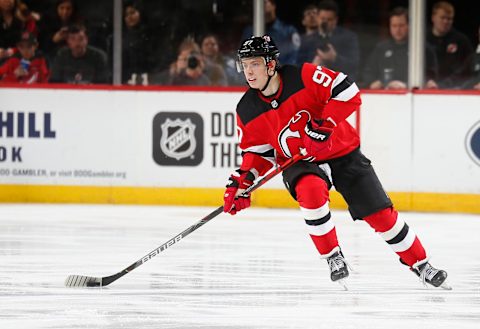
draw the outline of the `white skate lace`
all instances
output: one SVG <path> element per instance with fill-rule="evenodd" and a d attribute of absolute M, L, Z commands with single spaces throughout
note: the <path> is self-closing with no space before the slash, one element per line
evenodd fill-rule
<path fill-rule="evenodd" d="M 335 269 L 335 271 L 339 270 L 344 267 L 347 266 L 346 260 L 340 255 L 338 255 L 334 257 L 328 259 L 328 264 L 332 273 Z"/>
<path fill-rule="evenodd" d="M 420 273 L 419 277 L 421 282 L 422 282 L 425 286 L 427 282 L 431 282 L 431 281 L 436 274 L 437 274 L 439 270 L 436 269 L 431 266 L 428 262 Z"/>

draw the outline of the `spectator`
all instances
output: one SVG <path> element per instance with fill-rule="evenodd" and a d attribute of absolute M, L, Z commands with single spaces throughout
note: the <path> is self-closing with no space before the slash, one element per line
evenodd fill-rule
<path fill-rule="evenodd" d="M 39 37 L 41 46 L 47 57 L 51 62 L 59 49 L 65 46 L 68 33 L 68 27 L 71 25 L 79 24 L 83 21 L 78 14 L 76 4 L 74 0 L 57 0 L 53 10 L 44 16 L 40 22 L 40 35 Z"/>
<path fill-rule="evenodd" d="M 371 89 L 403 89 L 407 88 L 408 80 L 408 33 L 409 29 L 408 14 L 408 9 L 401 7 L 397 7 L 391 13 L 389 19 L 389 26 L 390 38 L 384 41 L 378 43 L 369 57 L 363 73 L 363 80 L 367 87 Z M 433 49 L 427 46 L 426 50 L 427 62 L 432 65 L 426 68 L 426 79 L 432 79 L 436 78 L 436 65 L 435 55 Z"/>
<path fill-rule="evenodd" d="M 46 13 L 51 7 L 53 2 L 57 1 L 55 0 L 45 0 L 41 1 L 37 0 L 22 0 L 23 3 L 27 5 L 30 10 L 31 8 L 31 15 L 34 17 L 35 21 L 40 22 L 43 17 L 44 13 Z M 39 35 L 37 35 L 37 40 L 38 39 Z"/>
<path fill-rule="evenodd" d="M 428 88 L 459 88 L 467 79 L 471 77 L 471 71 L 474 52 L 471 44 L 467 37 L 452 27 L 454 18 L 454 8 L 449 2 L 441 1 L 435 4 L 432 9 L 432 27 L 427 34 L 427 42 L 434 48 L 436 56 L 438 60 L 438 81 L 430 81 L 427 85 Z"/>
<path fill-rule="evenodd" d="M 478 39 L 479 41 L 476 49 L 473 73 L 474 71 L 474 76 L 472 80 L 472 84 L 473 84 L 472 88 L 476 90 L 480 90 L 480 27 L 479 25 L 478 32 Z"/>
<path fill-rule="evenodd" d="M 27 5 L 23 2 L 19 0 L 18 1 L 18 9 L 17 13 L 20 18 L 23 22 L 24 26 L 24 30 L 29 32 L 33 34 L 36 38 L 38 35 L 38 31 L 37 22 L 40 18 L 40 17 L 39 13 L 31 11 Z"/>
<path fill-rule="evenodd" d="M 132 85 L 142 84 L 143 85 L 148 85 L 148 73 L 151 69 L 152 55 L 152 43 L 146 25 L 143 21 L 143 10 L 139 2 L 129 1 L 124 6 L 124 19 L 125 27 L 123 31 L 123 38 L 122 45 L 123 49 L 122 70 L 122 82 Z"/>
<path fill-rule="evenodd" d="M 81 84 L 98 83 L 108 83 L 107 56 L 103 51 L 94 47 L 88 45 L 88 38 L 85 27 L 81 25 L 74 25 L 69 27 L 67 38 L 67 46 L 59 50 L 54 60 L 50 82 L 57 82 Z"/>
<path fill-rule="evenodd" d="M 36 32 L 35 22 L 30 20 L 29 21 L 28 30 L 26 22 L 28 20 L 22 15 L 22 11 L 20 9 L 20 2 L 17 0 L 0 0 L 0 63 L 15 53 L 15 47 L 18 41 L 20 40 L 22 32 L 26 29 L 31 32 Z"/>
<path fill-rule="evenodd" d="M 308 4 L 303 11 L 302 25 L 303 25 L 305 29 L 305 33 L 300 37 L 304 37 L 306 35 L 310 35 L 315 33 L 318 32 L 319 25 L 318 24 L 318 7 L 314 4 Z"/>
<path fill-rule="evenodd" d="M 2 82 L 15 82 L 28 84 L 35 83 L 44 83 L 48 81 L 48 70 L 46 61 L 41 52 L 37 50 L 38 46 L 37 40 L 33 34 L 25 30 L 17 44 L 18 52 L 8 59 L 0 68 L 0 75 Z"/>
<path fill-rule="evenodd" d="M 464 86 L 464 88 L 469 89 L 471 89 L 480 90 L 480 27 L 479 25 L 478 32 L 478 42 L 474 58 L 472 72 L 473 70 L 473 76 Z"/>
<path fill-rule="evenodd" d="M 311 62 L 317 65 L 325 66 L 336 71 L 341 71 L 355 79 L 357 73 L 359 60 L 359 45 L 357 35 L 350 31 L 338 25 L 339 8 L 335 2 L 328 0 L 324 0 L 319 3 L 318 8 L 318 15 L 317 15 L 319 27 L 318 32 L 304 37 L 299 53 L 300 53 L 298 64 L 306 62 Z"/>
<path fill-rule="evenodd" d="M 300 37 L 295 27 L 287 24 L 277 18 L 276 9 L 276 0 L 265 0 L 265 7 L 264 11 L 266 27 L 266 33 L 275 40 L 280 52 L 280 61 L 284 64 L 296 64 L 298 53 L 300 46 Z M 253 26 L 248 26 L 243 33 L 242 39 L 247 39 L 253 35 Z"/>
<path fill-rule="evenodd" d="M 305 28 L 305 32 L 300 36 L 301 43 L 299 54 L 297 58 L 299 66 L 304 62 L 308 61 L 313 60 L 313 57 L 308 60 L 303 52 L 305 48 L 305 45 L 309 43 L 308 39 L 314 38 L 313 35 L 317 34 L 319 29 L 318 20 L 318 7 L 314 4 L 309 4 L 304 8 L 303 13 L 302 24 Z"/>
<path fill-rule="evenodd" d="M 213 34 L 207 34 L 202 38 L 201 43 L 201 50 L 203 57 L 205 61 L 205 70 L 207 75 L 210 79 L 213 86 L 227 86 L 231 80 L 233 82 L 240 75 L 236 71 L 236 67 L 232 67 L 228 66 L 226 60 L 219 50 L 219 45 L 218 38 Z"/>
<path fill-rule="evenodd" d="M 169 69 L 163 71 L 157 74 L 152 74 L 152 84 L 173 85 L 199 86 L 206 85 L 211 85 L 211 82 L 205 72 L 205 63 L 202 55 L 201 54 L 199 45 L 191 38 L 186 38 L 180 45 L 177 60 L 171 64 Z"/>

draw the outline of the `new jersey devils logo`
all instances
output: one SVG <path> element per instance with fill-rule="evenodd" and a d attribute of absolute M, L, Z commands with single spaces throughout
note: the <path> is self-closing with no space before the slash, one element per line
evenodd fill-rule
<path fill-rule="evenodd" d="M 281 149 L 285 156 L 289 158 L 294 154 L 298 153 L 303 146 L 301 138 L 301 131 L 303 131 L 306 124 L 311 118 L 309 113 L 305 110 L 301 110 L 294 115 L 290 120 L 288 124 L 283 128 L 278 137 L 278 141 Z"/>

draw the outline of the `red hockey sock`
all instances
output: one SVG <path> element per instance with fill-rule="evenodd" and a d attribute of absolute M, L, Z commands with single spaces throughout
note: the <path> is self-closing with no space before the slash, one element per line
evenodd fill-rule
<path fill-rule="evenodd" d="M 398 212 L 392 207 L 377 212 L 364 218 L 365 221 L 381 235 L 384 239 L 403 261 L 405 263 L 411 267 L 414 264 L 419 261 L 426 259 L 426 253 L 420 241 L 413 230 L 402 220 L 398 218 Z"/>
<path fill-rule="evenodd" d="M 310 236 L 316 248 L 321 255 L 329 254 L 334 248 L 338 246 L 338 242 L 335 227 L 330 215 L 329 204 L 329 198 L 328 187 L 325 181 L 317 176 L 309 174 L 302 177 L 298 180 L 295 189 L 297 196 L 297 200 L 299 204 L 309 231 Z"/>

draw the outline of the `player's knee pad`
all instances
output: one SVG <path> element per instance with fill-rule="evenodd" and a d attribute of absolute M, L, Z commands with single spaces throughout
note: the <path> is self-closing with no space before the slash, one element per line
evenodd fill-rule
<path fill-rule="evenodd" d="M 380 233 L 389 231 L 397 222 L 398 215 L 397 211 L 392 207 L 387 208 L 383 209 L 363 218 L 371 227 L 375 229 L 375 231 Z"/>
<path fill-rule="evenodd" d="M 319 218 L 329 212 L 328 199 L 329 201 L 329 192 L 327 183 L 321 178 L 315 175 L 311 174 L 307 174 L 299 178 L 296 184 L 295 189 L 296 198 L 303 212 L 304 209 L 314 210 L 323 214 L 322 216 L 307 216 L 314 218 Z"/>
<path fill-rule="evenodd" d="M 318 164 L 307 162 L 300 161 L 285 170 L 282 174 L 284 183 L 290 193 L 295 200 L 297 200 L 297 194 L 296 187 L 300 179 L 306 175 L 311 176 L 315 176 L 320 179 L 323 180 L 327 187 L 327 192 L 331 188 L 332 184 L 326 173 L 320 168 Z"/>

